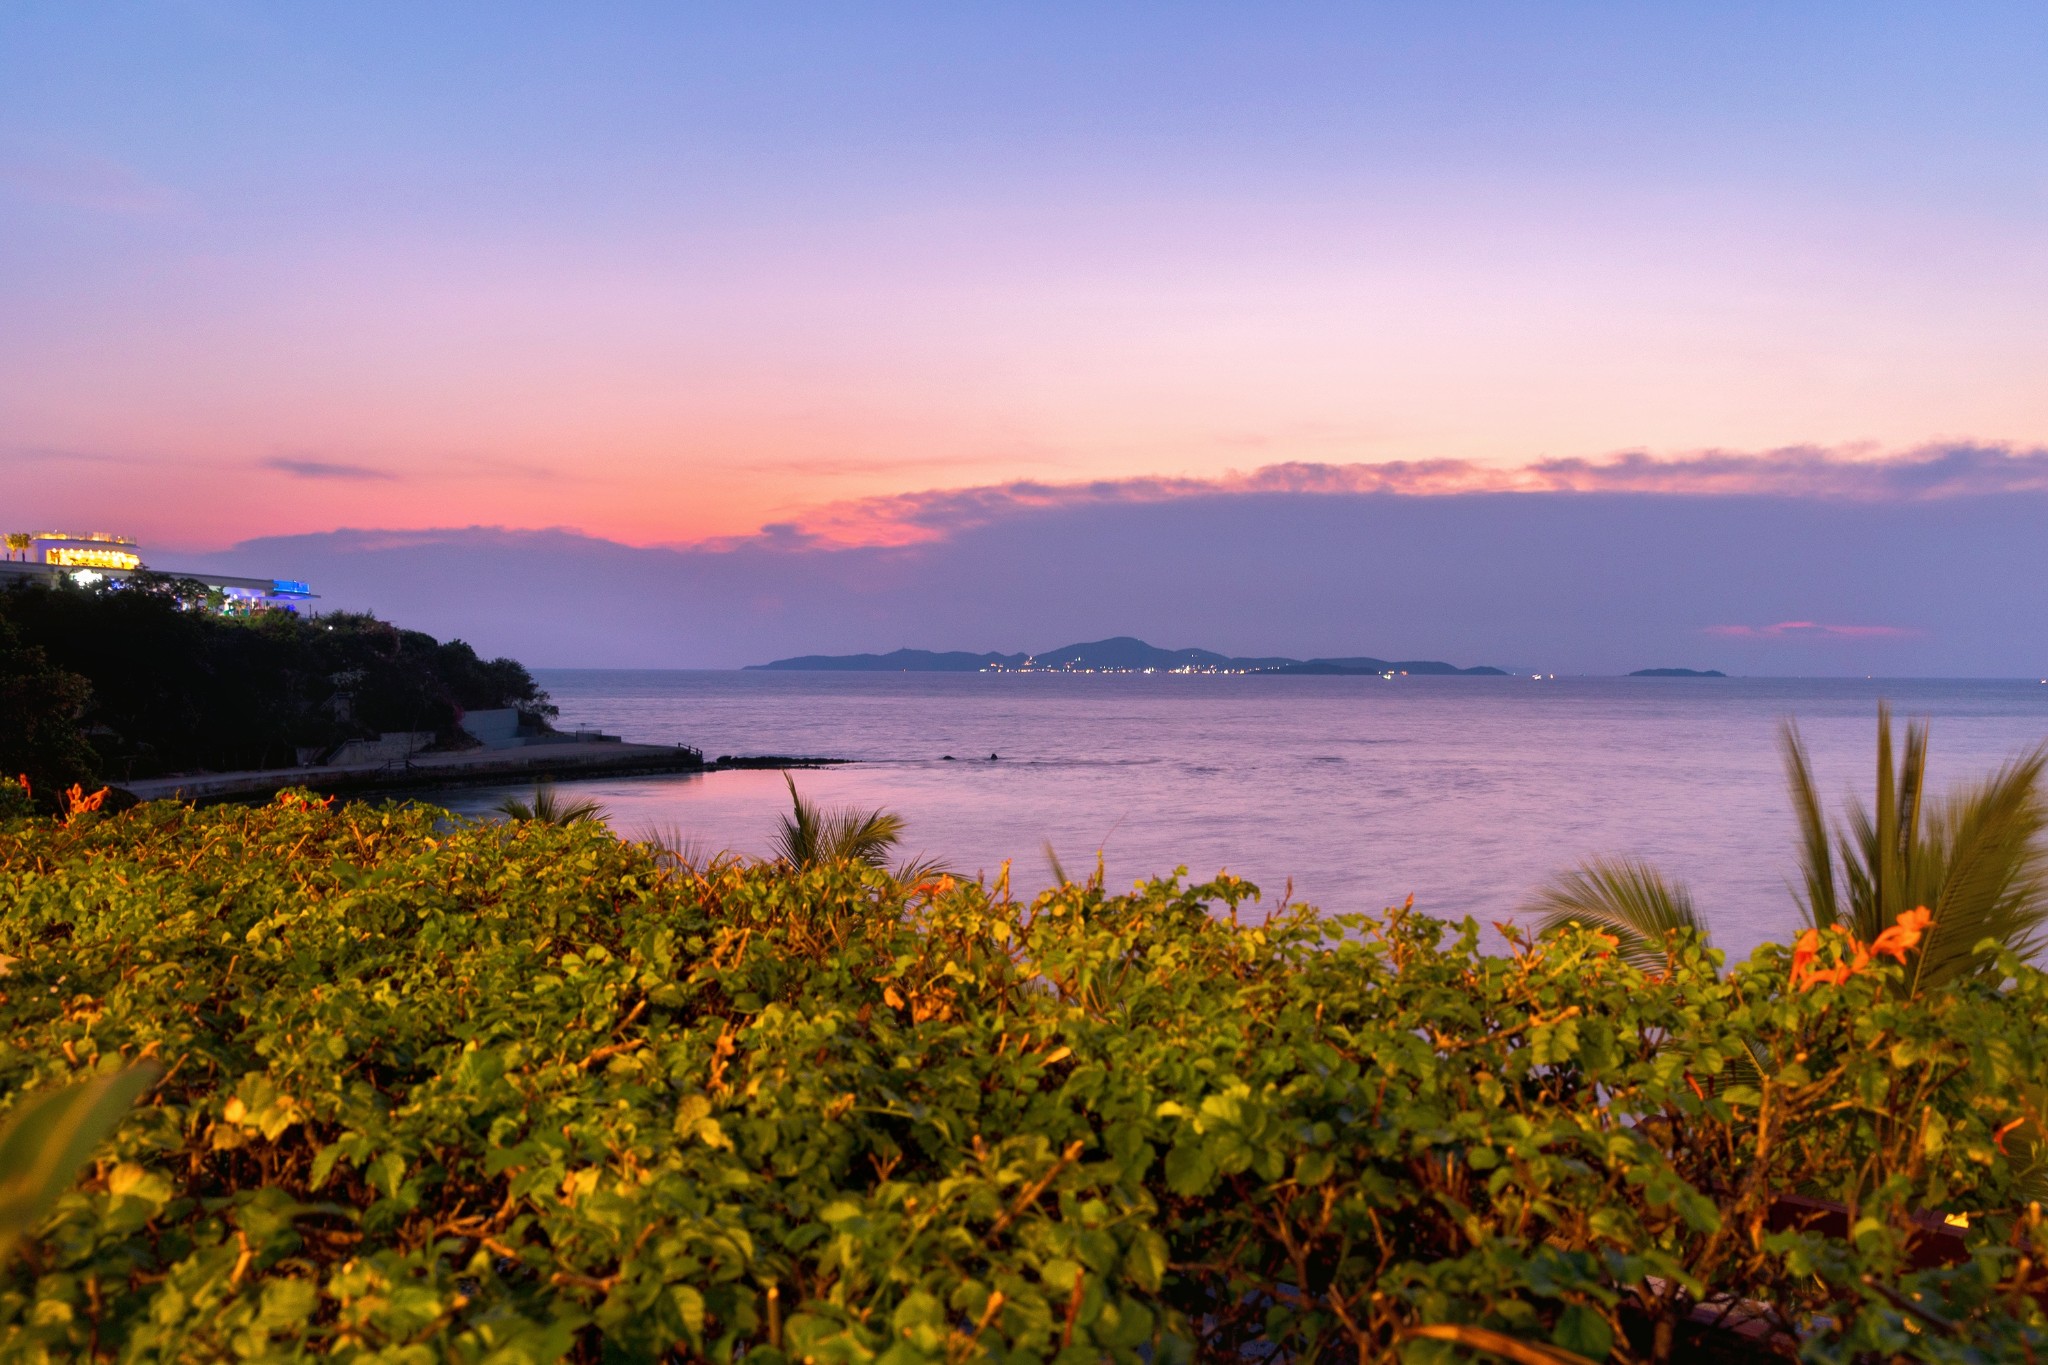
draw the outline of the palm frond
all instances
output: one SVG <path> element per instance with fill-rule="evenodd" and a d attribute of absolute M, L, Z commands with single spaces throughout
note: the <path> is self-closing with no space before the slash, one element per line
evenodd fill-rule
<path fill-rule="evenodd" d="M 531 802 L 510 796 L 504 798 L 494 809 L 512 820 L 559 826 L 587 820 L 601 819 L 604 814 L 604 806 L 592 799 L 565 801 L 559 798 L 551 781 L 543 780 L 536 786 Z"/>
<path fill-rule="evenodd" d="M 1742 1050 L 1725 1057 L 1720 1083 L 1728 1085 L 1748 1085 L 1760 1089 L 1765 1079 L 1776 1074 L 1779 1066 L 1765 1043 L 1754 1035 L 1738 1035 Z"/>
<path fill-rule="evenodd" d="M 1071 880 L 1067 874 L 1052 842 L 1048 839 L 1042 842 L 1042 851 L 1056 886 L 1064 886 L 1070 884 Z"/>
<path fill-rule="evenodd" d="M 1875 810 L 1871 818 L 1858 820 L 1859 829 L 1864 832 L 1864 859 L 1871 895 L 1859 906 L 1854 929 L 1858 938 L 1872 940 L 1888 921 L 1883 914 L 1897 900 L 1904 877 L 1905 848 L 1918 832 L 1902 829 L 1891 739 L 1890 710 L 1882 700 L 1878 706 Z"/>
<path fill-rule="evenodd" d="M 866 812 L 851 809 L 833 813 L 827 817 L 822 851 L 826 861 L 844 862 L 855 861 L 876 867 L 885 866 L 890 851 L 902 840 L 905 825 L 902 816 L 877 808 Z"/>
<path fill-rule="evenodd" d="M 889 873 L 896 881 L 913 886 L 934 879 L 951 875 L 951 866 L 942 857 L 921 856 L 903 861 Z"/>
<path fill-rule="evenodd" d="M 697 836 L 688 834 L 676 826 L 658 826 L 649 824 L 642 829 L 638 842 L 652 853 L 658 866 L 666 872 L 686 872 L 707 871 L 720 867 L 736 856 L 727 848 L 714 848 Z"/>
<path fill-rule="evenodd" d="M 1558 876 L 1541 889 L 1525 909 L 1541 916 L 1540 929 L 1544 933 L 1572 923 L 1600 929 L 1620 939 L 1616 953 L 1639 969 L 1650 971 L 1663 967 L 1671 934 L 1680 931 L 1704 937 L 1706 931 L 1685 885 L 1668 880 L 1655 868 L 1642 860 L 1595 857 Z"/>
<path fill-rule="evenodd" d="M 1800 835 L 1802 872 L 1805 884 L 1805 896 L 1802 905 L 1808 925 L 1824 929 L 1839 921 L 1839 908 L 1832 852 L 1832 838 L 1814 781 L 1808 757 L 1796 725 L 1787 720 L 1780 731 L 1780 743 Z"/>
<path fill-rule="evenodd" d="M 2037 954 L 2048 941 L 2048 813 L 2041 781 L 2048 748 L 2040 748 L 2005 766 L 1987 780 L 1948 794 L 1931 811 L 1921 860 L 1934 882 L 1922 899 L 1934 918 L 1907 972 L 1911 991 L 1936 989 L 1989 967 L 1993 959 L 1975 950 L 1987 938 L 2026 958 Z"/>
<path fill-rule="evenodd" d="M 1922 720 L 1908 723 L 1905 744 L 1898 772 L 1898 794 L 1900 863 L 1899 898 L 1890 908 L 1893 912 L 1886 925 L 1896 920 L 1897 914 L 1914 908 L 1926 900 L 1919 892 L 1929 870 L 1923 857 L 1922 823 L 1928 753 L 1928 723 Z"/>
<path fill-rule="evenodd" d="M 903 838 L 905 823 L 901 816 L 882 808 L 825 810 L 802 796 L 788 773 L 783 774 L 791 796 L 791 812 L 780 818 L 774 846 L 778 857 L 796 869 L 847 862 L 857 862 L 884 869 L 890 855 Z M 895 873 L 899 880 L 918 880 L 944 871 L 944 863 L 923 857 L 906 863 Z"/>
<path fill-rule="evenodd" d="M 792 779 L 785 771 L 784 775 L 792 803 L 792 812 L 779 820 L 775 845 L 778 856 L 795 868 L 809 867 L 818 861 L 822 815 L 818 807 L 801 796 Z"/>

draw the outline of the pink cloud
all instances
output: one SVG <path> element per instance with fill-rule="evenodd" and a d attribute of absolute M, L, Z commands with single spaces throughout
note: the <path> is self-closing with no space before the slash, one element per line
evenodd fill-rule
<path fill-rule="evenodd" d="M 1718 625 L 1704 628 L 1704 633 L 1724 637 L 1749 638 L 1900 638 L 1917 636 L 1923 632 L 1911 628 L 1882 625 L 1851 625 L 1829 624 L 1807 621 L 1784 621 L 1764 626 L 1736 625 Z"/>
<path fill-rule="evenodd" d="M 1483 493 L 1597 494 L 1629 493 L 1701 497 L 1765 497 L 1866 501 L 1930 501 L 1953 497 L 2048 492 L 2048 448 L 1977 443 L 1928 445 L 1876 458 L 1865 450 L 1798 447 L 1755 453 L 1711 451 L 1661 458 L 1633 451 L 1598 460 L 1568 457 L 1505 468 L 1452 459 L 1343 464 L 1290 462 L 1209 478 L 1152 476 L 1068 483 L 1030 481 L 864 498 L 793 511 L 777 528 L 785 538 L 794 530 L 822 545 L 909 545 L 930 541 L 1022 511 L 1110 504 L 1134 504 L 1242 493 L 1435 496 Z M 1856 628 L 1812 626 L 1816 630 L 1847 633 Z"/>

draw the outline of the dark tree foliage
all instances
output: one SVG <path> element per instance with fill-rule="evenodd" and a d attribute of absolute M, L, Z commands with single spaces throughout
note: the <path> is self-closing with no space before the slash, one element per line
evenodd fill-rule
<path fill-rule="evenodd" d="M 0 617 L 0 778 L 27 777 L 31 789 L 51 799 L 68 784 L 89 781 L 95 774 L 96 758 L 78 728 L 91 700 L 91 687 L 84 677 L 54 666 L 43 649 L 25 642 L 4 617 Z"/>
<path fill-rule="evenodd" d="M 0 593 L 0 628 L 9 629 L 49 667 L 89 683 L 89 694 L 75 693 L 69 733 L 85 743 L 86 775 L 115 780 L 187 771 L 289 766 L 304 752 L 390 731 L 433 731 L 445 741 L 459 742 L 459 720 L 466 711 L 516 707 L 542 720 L 556 711 L 525 668 L 512 659 L 483 660 L 461 640 L 443 642 L 363 613 L 336 613 L 308 619 L 282 612 L 223 616 L 202 586 L 189 580 L 148 576 L 91 588 L 26 586 Z"/>

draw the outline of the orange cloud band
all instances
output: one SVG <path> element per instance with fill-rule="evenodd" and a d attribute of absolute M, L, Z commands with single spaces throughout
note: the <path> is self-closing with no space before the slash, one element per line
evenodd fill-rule
<path fill-rule="evenodd" d="M 1344 464 L 1284 463 L 1212 478 L 1141 477 L 1068 483 L 1030 481 L 857 499 L 804 510 L 789 520 L 762 528 L 761 536 L 785 542 L 810 541 L 825 546 L 917 544 L 1026 509 L 1157 502 L 1221 494 L 1387 494 L 1427 496 L 1485 493 L 1641 493 L 1677 496 L 1754 496 L 1890 501 L 2048 491 L 2048 448 L 1984 444 L 1927 445 L 1874 459 L 1866 451 L 1797 447 L 1759 453 L 1708 451 L 1667 459 L 1633 451 L 1601 460 L 1565 458 L 1506 468 L 1459 460 Z M 1859 629 L 1787 622 L 1761 629 L 1785 632 L 1798 628 L 1850 632 Z"/>

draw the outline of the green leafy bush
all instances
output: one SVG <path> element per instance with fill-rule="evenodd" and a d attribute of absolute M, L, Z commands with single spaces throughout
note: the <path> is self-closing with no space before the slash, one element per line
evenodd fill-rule
<path fill-rule="evenodd" d="M 0 828 L 0 1086 L 8 1096 L 151 1057 L 169 1071 L 0 1275 L 0 1356 L 147 1360 L 243 1358 L 881 1360 L 1474 1359 L 1469 1344 L 1510 1337 L 1551 1359 L 1685 1357 L 1712 1337 L 1698 1318 L 1738 1308 L 1778 1336 L 1750 1347 L 1823 1360 L 2020 1358 L 2047 1349 L 2048 1227 L 2022 1200 L 2021 1138 L 2044 1121 L 2029 1098 L 2048 1058 L 2048 980 L 2025 965 L 1915 1002 L 1884 990 L 1890 960 L 1792 988 L 1789 951 L 1768 946 L 1731 971 L 1695 943 L 1642 971 L 1588 932 L 1483 952 L 1478 930 L 1396 910 L 1378 918 L 1256 913 L 1246 883 L 1064 886 L 1029 905 L 948 878 L 908 886 L 866 866 L 684 865 L 591 823 L 472 825 L 423 808 L 336 806 L 290 796 L 261 811 L 147 805 L 122 814 Z M 1927 1215 L 1969 1214 L 1965 1260 L 1929 1266 Z M 1841 1204 L 1841 1235 L 1785 1217 L 1790 1194 Z"/>

